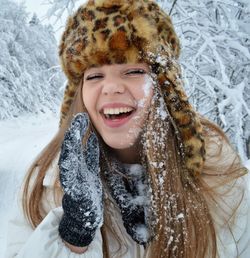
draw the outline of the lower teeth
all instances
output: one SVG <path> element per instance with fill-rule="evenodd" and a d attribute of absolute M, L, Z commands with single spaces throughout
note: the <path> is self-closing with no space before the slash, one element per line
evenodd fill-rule
<path fill-rule="evenodd" d="M 109 115 L 105 115 L 106 120 L 107 119 L 111 119 L 112 120 L 125 117 L 129 116 L 132 112 L 131 110 L 131 112 L 118 114 Z"/>

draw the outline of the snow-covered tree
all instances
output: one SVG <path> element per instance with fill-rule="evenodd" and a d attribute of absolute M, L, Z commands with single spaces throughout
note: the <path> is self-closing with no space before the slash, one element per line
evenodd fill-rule
<path fill-rule="evenodd" d="M 52 16 L 55 20 L 55 24 L 64 17 L 67 17 L 68 15 L 73 13 L 79 5 L 84 3 L 88 0 L 81 0 L 79 3 L 79 0 L 45 0 L 44 3 L 45 4 L 46 4 L 51 7 L 49 7 L 46 15 L 48 18 L 52 18 Z"/>
<path fill-rule="evenodd" d="M 250 2 L 245 0 L 239 0 L 235 1 L 229 0 L 220 1 L 216 0 L 179 0 L 175 1 L 169 0 L 159 1 L 166 10 L 170 10 L 174 3 L 175 4 L 171 14 L 177 33 L 181 39 L 182 47 L 181 61 L 183 68 L 185 84 L 191 101 L 202 114 L 214 121 L 223 128 L 223 129 L 237 148 L 242 158 L 246 159 L 249 154 L 248 146 L 250 138 L 250 130 L 248 129 L 250 125 L 250 40 L 249 36 L 250 20 Z"/>
<path fill-rule="evenodd" d="M 58 64 L 57 43 L 54 36 L 53 30 L 51 26 L 45 26 L 41 25 L 35 14 L 29 23 L 28 20 L 28 15 L 23 4 L 20 5 L 9 0 L 0 0 L 0 68 L 0 119 L 4 119 L 12 117 L 16 117 L 22 114 L 29 113 L 45 112 L 48 109 L 53 111 L 57 111 L 63 94 L 59 90 L 63 83 L 64 79 L 60 71 Z"/>

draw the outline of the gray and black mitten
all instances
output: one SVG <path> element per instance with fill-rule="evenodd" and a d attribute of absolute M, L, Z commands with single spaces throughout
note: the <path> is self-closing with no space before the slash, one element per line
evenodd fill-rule
<path fill-rule="evenodd" d="M 85 134 L 89 124 L 89 117 L 87 113 L 78 113 L 73 119 L 70 128 L 66 131 L 64 140 L 62 146 L 58 165 L 60 170 L 60 180 L 64 193 L 62 201 L 62 205 L 64 213 L 59 225 L 59 233 L 62 239 L 72 245 L 81 247 L 88 246 L 94 238 L 97 228 L 100 227 L 103 221 L 103 193 L 99 170 L 99 146 L 97 136 L 92 132 L 86 143 L 86 146 L 83 145 L 82 140 Z"/>
<path fill-rule="evenodd" d="M 124 226 L 127 232 L 131 237 L 136 242 L 141 245 L 145 245 L 151 240 L 151 236 L 146 222 L 145 208 L 146 210 L 145 198 L 143 201 L 139 201 L 140 199 L 136 186 L 139 182 L 139 178 L 134 177 L 134 178 L 126 183 L 121 175 L 112 171 L 104 171 L 106 181 L 109 188 L 112 196 L 116 202 L 120 210 L 123 221 Z M 113 162 L 113 166 L 114 170 L 122 171 L 126 174 L 125 170 L 117 162 Z"/>

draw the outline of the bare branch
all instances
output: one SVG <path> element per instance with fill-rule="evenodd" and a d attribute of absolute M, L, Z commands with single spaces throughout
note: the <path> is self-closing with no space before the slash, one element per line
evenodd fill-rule
<path fill-rule="evenodd" d="M 169 13 L 169 15 L 170 17 L 172 12 L 174 8 L 174 7 L 177 2 L 177 0 L 174 0 L 174 1 Z"/>

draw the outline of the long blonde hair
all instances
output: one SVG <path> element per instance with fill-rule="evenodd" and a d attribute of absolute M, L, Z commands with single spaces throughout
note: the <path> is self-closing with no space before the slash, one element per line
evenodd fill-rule
<path fill-rule="evenodd" d="M 239 156 L 235 153 L 226 136 L 218 126 L 204 118 L 200 117 L 203 127 L 206 145 L 206 162 L 201 176 L 196 178 L 188 173 L 183 165 L 181 153 L 178 147 L 179 143 L 174 129 L 169 120 L 162 121 L 154 121 L 155 106 L 153 106 L 149 118 L 147 130 L 144 135 L 145 139 L 143 163 L 146 167 L 152 192 L 151 198 L 152 210 L 152 215 L 155 219 L 151 226 L 155 236 L 146 249 L 147 257 L 154 258 L 202 258 L 206 257 L 215 258 L 217 254 L 217 240 L 216 223 L 227 224 L 236 212 L 242 198 L 244 191 L 238 193 L 239 201 L 229 209 L 223 210 L 218 204 L 224 201 L 225 192 L 221 192 L 221 186 L 228 185 L 232 187 L 236 179 L 245 174 L 245 170 L 242 165 Z M 44 191 L 43 180 L 49 167 L 59 152 L 66 131 L 74 115 L 85 110 L 82 100 L 82 87 L 79 86 L 67 117 L 54 137 L 35 160 L 29 169 L 25 181 L 23 191 L 23 207 L 25 215 L 33 227 L 38 226 L 46 214 L 45 210 L 42 205 L 42 196 Z M 104 257 L 110 257 L 107 233 L 111 233 L 115 236 L 121 247 L 124 243 L 116 230 L 112 225 L 109 214 L 111 200 L 105 199 L 104 223 L 101 229 L 103 240 Z M 158 143 L 156 152 L 154 141 L 155 134 L 147 133 L 153 130 L 159 132 L 158 137 L 164 137 L 165 144 Z M 57 179 L 54 188 L 54 194 L 63 194 Z"/>

